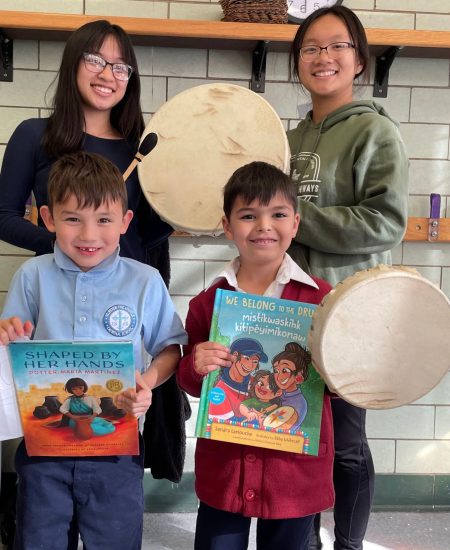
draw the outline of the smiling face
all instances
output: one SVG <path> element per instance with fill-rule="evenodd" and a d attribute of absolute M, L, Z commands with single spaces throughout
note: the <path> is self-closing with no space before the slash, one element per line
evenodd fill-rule
<path fill-rule="evenodd" d="M 244 354 L 240 354 L 237 352 L 235 352 L 236 360 L 230 368 L 230 375 L 235 379 L 241 379 L 249 375 L 255 370 L 258 369 L 259 361 L 259 355 L 253 355 L 249 356 Z"/>
<path fill-rule="evenodd" d="M 270 379 L 268 374 L 259 378 L 254 387 L 254 391 L 256 396 L 261 401 L 266 402 L 270 401 L 281 394 L 281 390 L 273 391 L 270 386 Z"/>
<path fill-rule="evenodd" d="M 120 235 L 125 233 L 134 214 L 129 209 L 124 215 L 121 201 L 103 202 L 96 210 L 93 206 L 80 208 L 76 196 L 72 195 L 66 201 L 54 205 L 52 214 L 47 206 L 42 206 L 40 212 L 48 230 L 56 233 L 57 242 L 62 251 L 83 271 L 87 271 L 96 266 L 115 251 L 119 243 Z"/>
<path fill-rule="evenodd" d="M 256 200 L 246 205 L 241 196 L 236 198 L 229 218 L 223 217 L 224 233 L 229 240 L 233 240 L 239 251 L 241 266 L 255 267 L 259 265 L 277 270 L 281 264 L 285 253 L 291 243 L 292 238 L 296 235 L 299 224 L 299 215 L 295 213 L 293 207 L 283 194 L 277 193 L 266 206 Z"/>
<path fill-rule="evenodd" d="M 329 56 L 325 50 L 321 51 L 320 55 L 310 62 L 306 62 L 300 58 L 298 70 L 301 84 L 310 92 L 313 103 L 313 109 L 320 102 L 326 102 L 329 106 L 328 111 L 330 112 L 352 101 L 354 78 L 363 68 L 355 48 L 349 48 L 340 52 L 336 55 Z M 327 14 L 315 20 L 307 30 L 301 45 L 303 47 L 311 45 L 323 47 L 336 42 L 352 42 L 349 32 L 344 22 L 338 17 L 332 14 Z"/>
<path fill-rule="evenodd" d="M 296 371 L 296 367 L 294 363 L 287 359 L 282 359 L 273 365 L 274 374 L 276 382 L 279 388 L 286 391 L 294 391 L 297 387 L 303 380 L 302 375 Z"/>
<path fill-rule="evenodd" d="M 111 65 L 107 65 L 101 73 L 94 73 L 90 71 L 86 68 L 83 58 L 81 59 L 78 66 L 77 75 L 77 84 L 83 103 L 83 108 L 85 115 L 89 115 L 92 111 L 96 112 L 101 111 L 109 114 L 112 108 L 116 106 L 124 97 L 127 87 L 128 81 L 117 80 L 114 76 Z M 105 39 L 99 51 L 88 53 L 93 53 L 97 54 L 110 63 L 123 63 L 124 61 L 120 47 L 115 37 L 109 35 Z"/>

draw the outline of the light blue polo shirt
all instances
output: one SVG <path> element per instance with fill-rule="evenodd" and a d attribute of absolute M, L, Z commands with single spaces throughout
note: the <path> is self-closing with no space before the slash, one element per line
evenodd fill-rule
<path fill-rule="evenodd" d="M 33 339 L 46 340 L 126 340 L 133 341 L 136 370 L 144 371 L 148 362 L 144 349 L 153 357 L 170 344 L 187 344 L 187 336 L 160 274 L 156 269 L 131 259 L 120 257 L 117 251 L 91 270 L 83 272 L 55 245 L 54 253 L 33 258 L 25 262 L 13 277 L 1 317 L 6 318 L 17 316 L 24 322 L 29 319 L 35 327 Z"/>

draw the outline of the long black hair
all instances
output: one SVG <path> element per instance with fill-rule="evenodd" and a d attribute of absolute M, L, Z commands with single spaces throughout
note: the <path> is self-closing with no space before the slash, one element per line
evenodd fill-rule
<path fill-rule="evenodd" d="M 121 50 L 123 61 L 132 66 L 134 70 L 129 79 L 124 97 L 111 111 L 111 125 L 136 148 L 145 127 L 140 104 L 140 82 L 137 61 L 130 39 L 124 30 L 120 26 L 112 24 L 106 20 L 95 20 L 84 25 L 72 33 L 65 46 L 57 78 L 58 82 L 52 104 L 53 112 L 50 117 L 43 137 L 42 144 L 47 154 L 53 158 L 80 150 L 83 145 L 85 124 L 82 106 L 82 100 L 77 84 L 77 72 L 84 52 L 97 52 L 107 37 L 111 36 L 116 39 Z"/>

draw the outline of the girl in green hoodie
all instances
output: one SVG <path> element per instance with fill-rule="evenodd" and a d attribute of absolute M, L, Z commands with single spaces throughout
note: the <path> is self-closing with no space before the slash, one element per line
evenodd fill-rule
<path fill-rule="evenodd" d="M 343 5 L 314 11 L 298 29 L 291 50 L 291 64 L 293 75 L 311 96 L 312 109 L 294 130 L 287 131 L 291 152 L 291 173 L 298 190 L 300 219 L 300 228 L 288 253 L 306 270 L 335 284 L 355 272 L 383 263 L 391 264 L 391 249 L 401 242 L 407 223 L 408 175 L 408 160 L 398 127 L 381 106 L 372 101 L 354 101 L 354 81 L 359 78 L 366 80 L 369 72 L 369 50 L 364 28 L 355 14 Z M 334 512 L 335 526 L 335 550 L 361 550 L 373 497 L 374 468 L 365 433 L 365 411 L 335 398 L 332 403 L 335 435 L 335 449 L 334 482 L 336 497 Z M 315 521 L 317 538 L 312 536 L 310 548 L 320 548 L 319 521 Z"/>

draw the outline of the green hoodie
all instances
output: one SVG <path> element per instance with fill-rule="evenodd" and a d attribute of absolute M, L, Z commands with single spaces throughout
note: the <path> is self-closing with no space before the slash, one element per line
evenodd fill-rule
<path fill-rule="evenodd" d="M 287 132 L 291 153 L 291 171 L 294 182 L 298 185 L 299 209 L 301 220 L 298 232 L 288 252 L 299 265 L 314 275 L 329 281 L 333 285 L 355 272 L 372 267 L 380 263 L 391 264 L 390 250 L 402 241 L 407 221 L 408 181 L 408 159 L 398 126 L 380 105 L 372 101 L 355 101 L 329 114 L 319 125 L 312 121 L 310 112 L 297 128 Z"/>

